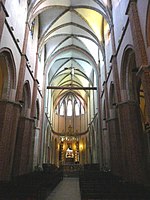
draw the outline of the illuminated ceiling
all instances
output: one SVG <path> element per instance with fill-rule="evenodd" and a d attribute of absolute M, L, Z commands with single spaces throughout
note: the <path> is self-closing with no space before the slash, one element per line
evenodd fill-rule
<path fill-rule="evenodd" d="M 46 72 L 48 76 L 48 85 L 54 86 L 81 87 L 94 87 L 93 73 L 98 74 L 98 65 L 100 58 L 100 53 L 102 49 L 102 44 L 104 39 L 104 35 L 108 30 L 108 26 L 107 22 L 109 23 L 108 11 L 107 9 L 106 0 L 32 0 L 31 3 L 30 10 L 28 18 L 30 25 L 34 19 L 38 17 L 39 23 L 39 56 L 44 49 L 45 54 L 46 52 L 44 67 Z M 69 94 L 70 90 L 64 89 L 66 90 L 54 90 L 53 93 L 54 102 L 58 102 L 60 98 L 68 92 Z M 88 92 L 84 90 L 71 90 L 75 95 L 79 95 L 82 99 L 86 101 L 87 99 Z"/>

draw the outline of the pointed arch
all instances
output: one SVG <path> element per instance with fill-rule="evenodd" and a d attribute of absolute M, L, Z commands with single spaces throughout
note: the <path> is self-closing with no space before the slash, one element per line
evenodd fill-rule
<path fill-rule="evenodd" d="M 0 98 L 3 99 L 8 99 L 13 100 L 12 91 L 16 89 L 16 69 L 14 60 L 13 55 L 11 50 L 7 48 L 3 48 L 1 49 L 0 50 Z"/>
<path fill-rule="evenodd" d="M 28 109 L 30 109 L 31 105 L 31 91 L 29 81 L 26 81 L 24 85 L 23 90 L 22 103 L 21 101 L 22 105 L 22 116 L 27 116 L 28 114 Z"/>
<path fill-rule="evenodd" d="M 120 77 L 121 81 L 121 91 L 122 89 L 125 93 L 126 91 L 126 98 L 129 100 L 137 101 L 138 97 L 137 98 L 138 90 L 137 92 L 138 84 L 138 79 L 136 75 L 136 73 L 138 69 L 136 65 L 135 53 L 133 48 L 131 47 L 133 46 L 127 46 L 124 51 L 122 59 L 121 73 Z"/>

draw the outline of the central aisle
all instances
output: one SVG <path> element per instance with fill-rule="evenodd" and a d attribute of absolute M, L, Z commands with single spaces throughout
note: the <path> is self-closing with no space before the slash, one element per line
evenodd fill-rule
<path fill-rule="evenodd" d="M 47 199 L 45 200 L 81 200 L 80 194 L 79 183 L 79 178 L 67 178 L 65 177 L 59 184 L 51 193 Z"/>

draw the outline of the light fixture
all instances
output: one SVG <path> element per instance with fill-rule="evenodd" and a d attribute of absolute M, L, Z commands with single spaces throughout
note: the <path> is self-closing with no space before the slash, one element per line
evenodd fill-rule
<path fill-rule="evenodd" d="M 84 150 L 83 149 L 83 144 L 80 144 L 79 147 L 80 151 Z"/>

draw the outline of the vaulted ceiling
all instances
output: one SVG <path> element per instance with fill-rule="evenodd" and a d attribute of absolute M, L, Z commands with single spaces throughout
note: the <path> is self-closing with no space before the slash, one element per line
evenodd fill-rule
<path fill-rule="evenodd" d="M 30 25 L 36 17 L 39 21 L 39 37 L 38 50 L 40 55 L 44 49 L 45 55 L 45 61 L 44 65 L 45 71 L 48 76 L 48 85 L 53 86 L 70 87 L 74 87 L 74 88 L 71 92 L 81 97 L 85 102 L 89 91 L 83 90 L 76 90 L 75 87 L 93 87 L 95 86 L 93 74 L 98 74 L 99 70 L 98 65 L 100 60 L 103 56 L 103 43 L 105 34 L 108 34 L 109 26 L 109 12 L 106 4 L 107 0 L 32 0 L 31 3 L 28 18 Z M 55 90 L 53 93 L 54 102 L 58 102 L 68 91 L 68 95 L 71 90 L 65 89 L 60 90 Z"/>

